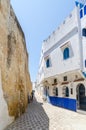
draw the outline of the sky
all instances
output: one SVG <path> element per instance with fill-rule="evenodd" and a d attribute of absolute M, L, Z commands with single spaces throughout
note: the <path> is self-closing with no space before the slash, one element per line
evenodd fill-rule
<path fill-rule="evenodd" d="M 34 82 L 36 81 L 39 65 L 40 56 L 41 52 L 42 43 L 52 32 L 58 28 L 58 27 L 65 19 L 71 12 L 73 9 L 75 5 L 75 1 L 73 0 L 11 0 L 11 3 L 15 13 L 17 17 L 24 32 L 26 40 L 26 44 L 28 53 L 29 54 L 28 65 L 29 70 L 31 78 L 31 81 Z"/>

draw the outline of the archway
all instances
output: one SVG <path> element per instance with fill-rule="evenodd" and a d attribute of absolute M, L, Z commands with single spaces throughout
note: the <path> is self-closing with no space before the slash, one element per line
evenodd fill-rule
<path fill-rule="evenodd" d="M 77 87 L 76 91 L 77 93 L 77 109 L 84 110 L 86 111 L 86 101 L 85 90 L 85 86 L 83 84 L 79 84 Z"/>

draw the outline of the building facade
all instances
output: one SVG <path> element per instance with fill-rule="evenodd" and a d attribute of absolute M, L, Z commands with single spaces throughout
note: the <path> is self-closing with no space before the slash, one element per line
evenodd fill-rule
<path fill-rule="evenodd" d="M 28 94 L 30 94 L 32 90 L 31 82 L 29 73 L 28 68 L 28 56 L 24 34 L 21 27 L 13 10 L 10 4 L 10 0 L 0 0 L 0 130 L 2 130 L 8 125 L 16 118 L 18 117 L 23 113 L 24 113 L 27 107 L 28 103 Z"/>
<path fill-rule="evenodd" d="M 39 69 L 37 79 L 37 86 L 40 88 L 39 91 L 43 90 L 43 97 L 47 97 L 46 98 L 51 104 L 64 108 L 75 111 L 80 111 L 78 110 L 86 111 L 86 4 L 83 8 L 79 9 L 79 7 L 75 7 L 73 11 L 70 14 L 64 21 L 57 29 L 57 30 L 52 33 L 48 38 L 49 39 L 44 40 L 42 46 L 40 61 L 39 65 Z"/>

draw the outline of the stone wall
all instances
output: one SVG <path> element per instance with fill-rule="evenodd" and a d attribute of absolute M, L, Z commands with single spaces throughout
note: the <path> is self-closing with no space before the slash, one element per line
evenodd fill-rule
<path fill-rule="evenodd" d="M 7 104 L 8 111 L 9 115 L 10 116 L 15 118 L 21 115 L 25 110 L 27 105 L 28 99 L 28 94 L 30 94 L 32 90 L 32 87 L 30 77 L 28 70 L 28 55 L 26 47 L 25 39 L 24 34 L 18 21 L 10 4 L 10 0 L 0 0 L 0 62 L 1 76 L 2 88 L 3 92 L 3 96 Z"/>

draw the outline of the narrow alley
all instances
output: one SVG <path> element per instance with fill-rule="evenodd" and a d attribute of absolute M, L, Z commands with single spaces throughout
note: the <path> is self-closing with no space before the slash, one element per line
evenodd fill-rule
<path fill-rule="evenodd" d="M 86 130 L 86 115 L 81 114 L 79 113 L 73 112 L 68 110 L 53 106 L 50 104 L 46 102 L 43 102 L 40 96 L 36 93 L 35 96 L 35 98 L 33 102 L 28 105 L 28 108 L 25 114 L 24 114 L 13 123 L 4 130 Z"/>

